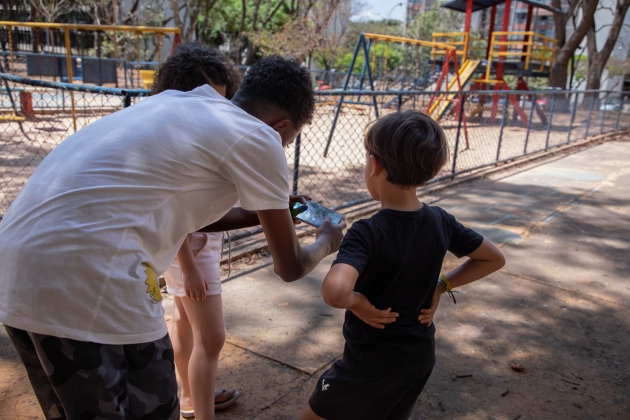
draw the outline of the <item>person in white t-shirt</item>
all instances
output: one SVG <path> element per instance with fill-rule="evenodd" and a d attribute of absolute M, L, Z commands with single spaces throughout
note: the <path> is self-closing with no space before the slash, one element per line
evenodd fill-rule
<path fill-rule="evenodd" d="M 296 236 L 288 204 L 288 168 L 283 150 L 312 118 L 315 102 L 309 73 L 293 61 L 271 56 L 253 64 L 231 102 L 206 84 L 189 92 L 165 91 L 90 124 L 62 142 L 40 164 L 0 222 L 0 319 L 24 364 L 43 412 L 49 418 L 92 418 L 129 419 L 147 418 L 176 419 L 180 416 L 171 342 L 167 333 L 157 276 L 166 270 L 188 234 L 213 224 L 209 231 L 252 225 L 253 210 L 266 235 L 276 274 L 285 281 L 294 281 L 306 275 L 327 255 L 337 250 L 346 223 L 332 225 L 328 220 L 318 230 L 315 243 L 301 247 Z M 231 209 L 239 199 L 243 209 Z"/>

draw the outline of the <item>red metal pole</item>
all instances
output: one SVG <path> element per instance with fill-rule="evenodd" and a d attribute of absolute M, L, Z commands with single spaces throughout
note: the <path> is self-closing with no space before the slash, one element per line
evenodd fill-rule
<path fill-rule="evenodd" d="M 486 57 L 488 57 L 489 53 L 490 45 L 494 30 L 495 26 L 496 10 L 496 4 L 491 7 L 491 15 L 490 20 L 489 31 L 487 41 L 487 46 Z"/>
<path fill-rule="evenodd" d="M 532 18 L 533 12 L 533 6 L 528 4 L 528 8 L 526 22 L 525 32 L 529 32 L 531 29 Z M 525 53 L 529 50 L 527 45 L 523 45 L 523 53 Z M 524 40 L 525 43 L 529 42 L 530 37 L 528 36 L 530 35 L 525 35 Z M 525 61 L 525 55 L 521 56 L 521 61 Z"/>
<path fill-rule="evenodd" d="M 462 64 L 467 58 L 467 54 L 470 43 L 470 37 L 471 21 L 473 10 L 473 0 L 467 0 L 465 26 L 464 31 L 466 34 L 466 45 L 464 45 L 464 53 L 462 56 Z"/>
<path fill-rule="evenodd" d="M 473 0 L 467 0 L 466 10 L 465 27 L 464 32 L 469 33 L 470 31 L 471 24 L 471 20 L 473 9 Z"/>
<path fill-rule="evenodd" d="M 506 0 L 505 2 L 502 29 L 503 33 L 504 32 L 508 31 L 509 25 L 511 6 L 511 0 Z M 502 80 L 503 72 L 503 67 L 504 67 L 502 62 L 504 58 L 500 56 L 500 60 L 497 65 L 497 80 Z M 507 42 L 507 36 L 502 34 L 501 42 Z M 506 50 L 506 46 L 501 44 L 500 51 L 503 52 Z"/>

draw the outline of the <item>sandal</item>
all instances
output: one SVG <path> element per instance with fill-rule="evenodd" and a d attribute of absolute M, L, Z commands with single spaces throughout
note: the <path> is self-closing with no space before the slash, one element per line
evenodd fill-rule
<path fill-rule="evenodd" d="M 233 404 L 240 396 L 241 395 L 239 391 L 234 391 L 234 394 L 230 396 L 227 400 L 217 403 L 216 400 L 217 396 L 218 397 L 224 393 L 228 393 L 228 389 L 222 389 L 218 390 L 215 390 L 215 406 L 215 410 L 218 410 L 223 409 Z"/>
<path fill-rule="evenodd" d="M 237 391 L 226 400 L 221 402 L 216 402 L 216 398 L 220 396 L 225 393 L 229 393 L 227 389 L 216 389 L 215 392 L 215 410 L 223 409 L 231 405 L 240 397 L 241 393 Z M 195 417 L 194 413 L 194 409 L 186 410 L 182 409 L 180 412 L 182 418 L 186 419 Z"/>

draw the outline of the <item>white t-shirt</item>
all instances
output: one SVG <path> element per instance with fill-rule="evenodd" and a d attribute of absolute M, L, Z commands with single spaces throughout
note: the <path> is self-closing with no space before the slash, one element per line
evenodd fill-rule
<path fill-rule="evenodd" d="M 234 105 L 207 85 L 190 92 L 167 91 L 97 121 L 66 139 L 44 159 L 7 212 L 0 225 L 0 322 L 13 327 L 43 334 L 107 344 L 130 344 L 158 340 L 167 333 L 156 277 L 165 271 L 175 256 L 186 234 L 220 219 L 240 199 L 243 209 L 256 210 L 288 208 L 288 168 L 280 137 L 273 129 Z"/>

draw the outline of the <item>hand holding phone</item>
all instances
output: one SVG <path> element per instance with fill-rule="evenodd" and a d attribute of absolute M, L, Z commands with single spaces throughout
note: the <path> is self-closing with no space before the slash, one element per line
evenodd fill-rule
<path fill-rule="evenodd" d="M 343 221 L 343 215 L 309 200 L 304 200 L 305 204 L 296 203 L 292 210 L 292 216 L 312 226 L 319 228 L 327 217 L 330 218 L 332 224 L 335 225 Z M 307 209 L 304 209 L 304 205 L 306 205 Z"/>

